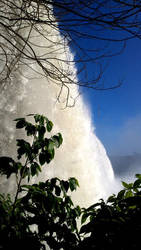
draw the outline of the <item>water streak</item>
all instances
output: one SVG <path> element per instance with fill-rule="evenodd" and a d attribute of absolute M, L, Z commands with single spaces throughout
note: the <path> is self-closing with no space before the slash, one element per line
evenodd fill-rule
<path fill-rule="evenodd" d="M 17 137 L 22 136 L 15 129 L 13 119 L 18 117 L 22 117 L 27 114 L 32 113 L 36 113 L 45 114 L 55 125 L 52 133 L 61 132 L 64 140 L 62 147 L 57 150 L 55 158 L 51 164 L 45 167 L 39 179 L 42 180 L 56 176 L 66 179 L 69 177 L 76 177 L 80 184 L 80 189 L 72 196 L 75 201 L 83 206 L 87 206 L 93 203 L 99 198 L 107 196 L 114 191 L 115 180 L 111 164 L 107 156 L 105 149 L 95 134 L 94 128 L 92 124 L 90 113 L 83 100 L 82 96 L 78 96 L 78 86 L 70 84 L 69 86 L 69 99 L 67 95 L 68 91 L 67 87 L 63 87 L 60 94 L 61 85 L 52 80 L 48 76 L 48 80 L 43 76 L 36 73 L 34 71 L 42 72 L 38 65 L 31 63 L 30 67 L 26 67 L 25 65 L 18 66 L 15 70 L 10 85 L 7 82 L 0 95 L 0 112 L 1 128 L 0 126 L 1 155 L 14 155 L 15 147 L 15 141 Z M 46 52 L 48 55 L 48 61 L 51 62 L 66 73 L 67 71 L 72 80 L 77 81 L 76 74 L 76 66 L 72 63 L 68 63 L 73 57 L 65 43 L 58 44 L 58 41 L 63 41 L 58 30 L 51 30 L 49 27 L 48 34 L 51 40 L 51 46 L 49 46 L 49 38 L 48 41 L 48 45 L 46 40 L 41 37 L 37 36 L 35 30 L 30 39 L 37 54 L 42 55 Z M 14 178 L 8 187 L 6 180 L 2 178 L 1 183 L 4 188 L 7 192 L 14 190 Z M 70 108 L 64 108 L 67 99 L 68 105 L 72 105 L 77 96 L 78 97 L 74 107 Z M 35 44 L 44 45 L 48 47 L 48 51 L 45 51 L 45 48 L 40 48 L 33 45 Z M 53 50 L 52 45 L 52 41 L 54 41 L 54 46 L 57 50 Z M 56 101 L 58 96 L 60 102 Z M 61 62 L 58 58 L 63 60 Z"/>

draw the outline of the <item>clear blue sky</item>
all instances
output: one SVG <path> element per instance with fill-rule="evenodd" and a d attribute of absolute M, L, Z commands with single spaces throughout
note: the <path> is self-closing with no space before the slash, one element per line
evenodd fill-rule
<path fill-rule="evenodd" d="M 135 39 L 128 42 L 126 47 L 124 51 L 121 55 L 108 59 L 109 65 L 105 73 L 104 72 L 103 80 L 107 86 L 117 82 L 119 80 L 123 80 L 123 83 L 121 87 L 114 90 L 104 91 L 99 91 L 85 90 L 84 95 L 86 101 L 90 107 L 92 113 L 92 117 L 96 128 L 96 133 L 103 143 L 107 150 L 108 154 L 122 154 L 141 153 L 141 40 Z M 92 65 L 89 65 L 89 72 L 90 72 L 95 70 Z"/>
<path fill-rule="evenodd" d="M 137 39 L 131 39 L 133 40 L 128 40 L 126 48 L 121 55 L 109 58 L 107 61 L 109 65 L 103 76 L 102 81 L 107 87 L 112 86 L 117 84 L 119 80 L 123 80 L 122 86 L 118 89 L 106 91 L 96 91 L 84 89 L 83 93 L 85 100 L 88 104 L 91 110 L 93 122 L 96 128 L 96 133 L 97 135 L 103 143 L 109 155 L 141 153 L 141 40 Z M 117 31 L 116 29 L 104 28 L 101 29 L 90 24 L 91 25 L 77 25 L 72 28 L 74 30 L 92 35 L 104 38 L 113 39 L 123 39 L 121 38 L 130 36 L 123 30 Z M 71 37 L 75 42 L 71 48 L 73 52 L 77 51 L 84 59 L 88 57 L 84 54 L 80 48 L 79 50 L 79 45 L 86 49 L 95 49 L 101 46 L 106 46 L 107 41 L 95 39 L 88 39 L 88 36 L 75 36 L 75 32 L 71 32 L 71 25 L 70 30 Z M 89 63 L 87 69 L 87 75 L 81 74 L 78 78 L 83 80 L 87 77 L 86 81 L 90 79 L 97 72 L 97 68 L 96 64 Z M 109 46 L 109 47 L 106 51 L 114 52 L 118 51 L 121 47 L 119 43 L 115 42 Z M 70 12 L 69 16 L 71 20 L 76 16 Z M 106 11 L 107 5 L 104 5 L 104 9 L 102 7 L 102 12 Z M 93 57 L 92 52 L 87 51 L 89 56 Z M 64 20 L 66 16 L 62 16 L 62 20 Z M 68 28 L 72 21 L 68 22 Z M 101 53 L 105 53 L 103 49 Z M 96 53 L 93 55 L 97 55 L 97 51 Z M 77 59 L 77 54 L 75 54 Z"/>

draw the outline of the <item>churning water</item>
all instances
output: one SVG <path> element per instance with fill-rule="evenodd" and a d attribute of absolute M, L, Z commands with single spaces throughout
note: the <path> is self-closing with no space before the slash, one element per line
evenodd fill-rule
<path fill-rule="evenodd" d="M 5 83 L 1 89 L 0 96 L 0 149 L 1 155 L 14 155 L 16 138 L 21 135 L 15 129 L 14 118 L 21 117 L 31 113 L 36 113 L 45 114 L 54 124 L 53 134 L 57 132 L 61 132 L 63 137 L 63 144 L 56 152 L 55 158 L 49 166 L 44 167 L 39 179 L 42 180 L 56 176 L 65 179 L 71 177 L 75 177 L 78 179 L 80 186 L 73 196 L 75 201 L 83 206 L 88 206 L 98 199 L 106 196 L 114 192 L 115 180 L 111 164 L 107 156 L 105 149 L 95 134 L 94 128 L 92 124 L 90 112 L 84 102 L 83 97 L 78 95 L 78 86 L 75 84 L 68 84 L 66 79 L 66 86 L 62 87 L 57 80 L 53 80 L 49 77 L 44 77 L 39 66 L 35 63 L 31 63 L 26 66 L 27 62 L 23 57 L 23 63 L 19 63 L 15 64 L 14 69 L 11 75 L 11 81 Z M 54 65 L 76 82 L 76 68 L 74 64 L 67 62 L 72 60 L 73 56 L 70 52 L 68 47 L 59 34 L 59 30 L 52 30 L 49 26 L 48 31 L 48 39 L 38 36 L 35 29 L 29 38 L 32 45 L 38 56 L 43 55 L 48 56 L 48 68 Z M 1 179 L 1 188 L 9 192 L 14 189 L 14 184 L 15 180 L 8 185 L 5 179 Z M 66 102 L 68 106 L 73 104 L 75 100 L 75 106 L 65 108 Z M 26 37 L 27 31 L 22 31 Z M 55 74 L 55 67 L 53 67 L 54 72 Z M 69 86 L 69 97 L 68 94 L 68 88 Z M 56 100 L 59 96 L 59 101 Z"/>

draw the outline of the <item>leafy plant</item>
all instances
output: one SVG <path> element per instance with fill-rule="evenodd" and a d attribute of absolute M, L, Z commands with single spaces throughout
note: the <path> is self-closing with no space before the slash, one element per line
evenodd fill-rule
<path fill-rule="evenodd" d="M 66 250 L 82 250 L 86 249 L 103 250 L 127 250 L 131 249 L 133 250 L 140 249 L 141 219 L 141 174 L 136 174 L 136 180 L 132 183 L 121 182 L 124 188 L 116 195 L 110 196 L 107 201 L 101 200 L 95 204 L 87 208 L 75 207 L 68 193 L 72 192 L 79 186 L 78 182 L 75 178 L 71 178 L 67 181 L 56 178 L 49 179 L 44 182 L 30 184 L 31 178 L 38 175 L 42 171 L 42 167 L 46 164 L 49 164 L 54 157 L 56 148 L 59 148 L 63 140 L 60 133 L 49 137 L 49 134 L 52 130 L 54 124 L 42 115 L 35 114 L 30 116 L 34 119 L 35 123 L 31 123 L 24 118 L 15 119 L 17 129 L 25 129 L 27 136 L 32 138 L 31 142 L 20 139 L 17 140 L 17 162 L 9 157 L 0 157 L 0 174 L 10 178 L 13 174 L 16 176 L 17 188 L 14 199 L 9 195 L 0 194 L 0 249 L 5 250 L 18 249 L 23 248 L 28 249 L 41 250 L 46 249 L 46 245 L 55 250 L 63 249 Z M 78 219 L 80 222 L 79 230 L 77 225 Z"/>
<path fill-rule="evenodd" d="M 141 175 L 136 173 L 136 179 L 134 183 L 130 183 L 122 182 L 124 189 L 120 191 L 117 195 L 113 195 L 108 198 L 107 202 L 101 199 L 101 201 L 91 206 L 87 209 L 83 209 L 81 222 L 82 226 L 80 230 L 80 237 L 84 239 L 80 242 L 79 249 L 86 249 L 84 248 L 100 250 L 106 249 L 111 250 L 116 249 L 120 250 L 139 249 L 140 247 L 141 222 Z"/>
<path fill-rule="evenodd" d="M 78 244 L 78 231 L 76 222 L 76 218 L 80 215 L 81 211 L 79 207 L 74 207 L 72 200 L 67 194 L 66 192 L 75 190 L 78 185 L 76 178 L 71 178 L 67 181 L 61 180 L 54 178 L 45 182 L 40 182 L 37 184 L 28 184 L 32 177 L 37 175 L 42 171 L 42 167 L 44 164 L 48 164 L 53 160 L 55 153 L 55 148 L 59 148 L 63 141 L 61 133 L 48 137 L 48 133 L 51 132 L 53 125 L 45 116 L 36 114 L 34 115 L 28 115 L 34 118 L 35 124 L 31 123 L 24 118 L 19 118 L 15 120 L 17 129 L 25 129 L 27 136 L 32 138 L 31 142 L 26 141 L 23 139 L 17 139 L 17 162 L 9 157 L 0 157 L 0 173 L 8 178 L 13 174 L 16 176 L 17 184 L 17 191 L 14 200 L 11 199 L 10 195 L 6 196 L 0 194 L 0 249 L 19 249 L 21 245 L 27 249 L 45 249 L 45 244 L 49 245 L 51 249 L 71 249 L 71 246 Z M 23 184 L 23 180 L 27 180 L 27 185 Z"/>

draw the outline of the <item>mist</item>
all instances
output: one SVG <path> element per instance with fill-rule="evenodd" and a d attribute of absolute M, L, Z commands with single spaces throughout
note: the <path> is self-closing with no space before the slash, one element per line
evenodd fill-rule
<path fill-rule="evenodd" d="M 120 127 L 118 131 L 115 131 L 112 138 L 109 138 L 112 140 L 108 142 L 110 144 L 109 149 L 109 155 L 114 171 L 115 177 L 121 181 L 124 180 L 124 181 L 131 182 L 135 180 L 135 174 L 140 173 L 141 171 L 141 114 L 139 114 L 129 119 Z M 113 138 L 115 138 L 117 138 L 114 140 Z"/>
<path fill-rule="evenodd" d="M 135 153 L 141 154 L 141 114 L 139 114 L 135 116 L 130 118 L 120 127 L 116 137 L 117 137 L 115 143 L 113 141 L 111 148 L 111 154 L 114 155 L 131 155 Z"/>
<path fill-rule="evenodd" d="M 56 133 L 61 132 L 63 137 L 63 144 L 57 151 L 53 162 L 44 168 L 40 176 L 36 181 L 44 181 L 49 178 L 58 177 L 61 179 L 67 179 L 70 177 L 75 177 L 79 180 L 80 188 L 73 195 L 72 197 L 75 203 L 86 207 L 92 204 L 101 198 L 105 198 L 115 191 L 117 183 L 116 182 L 111 164 L 104 147 L 100 141 L 96 136 L 89 109 L 85 103 L 82 96 L 79 96 L 79 89 L 77 84 L 68 83 L 68 87 L 62 86 L 58 81 L 43 77 L 40 67 L 34 63 L 27 68 L 25 64 L 21 67 L 17 67 L 13 75 L 12 82 L 10 88 L 5 83 L 6 86 L 0 94 L 0 103 L 1 125 L 0 131 L 1 147 L 1 155 L 6 155 L 15 156 L 15 149 L 16 139 L 22 136 L 15 129 L 13 119 L 24 116 L 31 113 L 36 113 L 43 114 L 55 124 L 52 133 Z M 62 72 L 66 72 L 70 77 L 70 79 L 77 80 L 76 73 L 77 69 L 73 62 L 73 56 L 66 44 L 60 42 L 62 39 L 59 34 L 59 30 L 52 30 L 50 26 L 48 29 L 48 53 L 48 57 L 52 64 Z M 46 47 L 37 46 L 47 43 L 46 39 L 38 35 L 34 29 L 30 34 L 31 36 L 30 41 L 36 52 L 39 56 L 46 53 Z M 14 192 L 15 186 L 15 180 L 9 183 L 8 184 L 3 178 L 1 181 L 1 187 L 7 192 Z M 72 106 L 71 108 L 66 107 L 66 101 L 68 106 Z M 52 46 L 52 36 L 54 40 L 54 42 Z M 70 105 L 73 104 L 75 99 L 75 105 Z M 69 90 L 69 97 L 68 94 L 68 88 Z M 51 47 L 49 41 L 51 42 Z"/>

